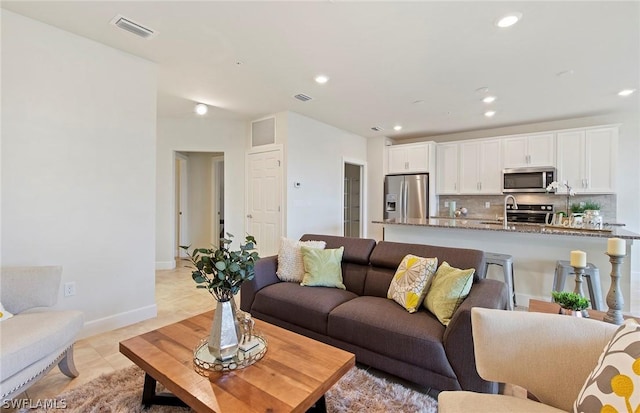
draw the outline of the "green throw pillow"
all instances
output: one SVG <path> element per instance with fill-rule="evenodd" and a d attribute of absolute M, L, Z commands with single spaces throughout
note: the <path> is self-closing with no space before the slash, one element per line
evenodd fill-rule
<path fill-rule="evenodd" d="M 344 247 L 336 249 L 318 249 L 301 246 L 301 249 L 305 273 L 301 285 L 304 286 L 315 286 L 334 287 L 342 289 L 346 289 L 342 277 L 341 264 Z"/>
<path fill-rule="evenodd" d="M 453 315 L 461 303 L 468 295 L 472 286 L 475 269 L 466 269 L 464 270 L 452 267 L 445 261 L 437 270 L 424 302 L 426 308 L 436 316 L 443 325 L 448 325 Z"/>

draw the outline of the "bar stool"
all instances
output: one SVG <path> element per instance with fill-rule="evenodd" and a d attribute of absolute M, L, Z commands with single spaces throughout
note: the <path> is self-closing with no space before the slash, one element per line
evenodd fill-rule
<path fill-rule="evenodd" d="M 514 285 L 513 257 L 510 255 L 497 253 L 485 252 L 485 274 L 486 274 L 490 265 L 497 265 L 502 267 L 504 276 L 505 283 L 507 286 L 509 293 L 509 300 L 508 309 L 513 310 L 516 305 L 516 301 Z"/>
<path fill-rule="evenodd" d="M 587 263 L 583 276 L 586 279 L 591 303 L 591 307 L 595 310 L 600 310 L 603 308 L 602 303 L 602 292 L 600 284 L 599 269 L 591 263 Z M 558 260 L 556 266 L 553 285 L 553 291 L 564 291 L 565 281 L 567 276 L 575 276 L 575 272 L 569 261 L 563 260 Z"/>

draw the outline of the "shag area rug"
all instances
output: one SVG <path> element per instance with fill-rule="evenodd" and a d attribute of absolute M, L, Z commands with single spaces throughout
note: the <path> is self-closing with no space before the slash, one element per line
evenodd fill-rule
<path fill-rule="evenodd" d="M 359 412 L 372 412 L 437 413 L 437 403 L 432 397 L 381 377 L 376 376 L 359 367 L 354 367 L 325 394 L 328 413 Z M 163 406 L 153 406 L 147 410 L 143 410 L 141 402 L 144 373 L 137 365 L 111 373 L 103 375 L 86 384 L 60 394 L 56 399 L 65 401 L 66 406 L 65 413 L 136 413 L 140 412 L 157 413 L 183 413 L 192 411 L 186 408 Z M 45 412 L 54 410 L 36 409 L 27 412 Z M 163 390 L 158 382 L 158 391 Z"/>

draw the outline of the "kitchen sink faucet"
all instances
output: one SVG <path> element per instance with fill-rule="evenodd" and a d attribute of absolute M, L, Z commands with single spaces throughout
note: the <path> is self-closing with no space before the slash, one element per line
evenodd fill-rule
<path fill-rule="evenodd" d="M 518 205 L 515 196 L 509 194 L 507 195 L 506 195 L 504 199 L 503 214 L 503 227 L 504 229 L 508 229 L 507 215 L 507 208 L 508 200 L 511 199 L 513 204 L 512 210 L 513 209 L 518 209 Z"/>

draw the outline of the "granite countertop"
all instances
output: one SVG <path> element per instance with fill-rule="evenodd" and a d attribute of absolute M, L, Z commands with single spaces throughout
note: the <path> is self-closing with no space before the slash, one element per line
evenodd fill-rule
<path fill-rule="evenodd" d="M 508 232 L 529 233 L 549 235 L 609 238 L 614 237 L 633 240 L 640 239 L 640 234 L 635 233 L 624 229 L 619 226 L 608 226 L 603 230 L 589 230 L 558 227 L 539 224 L 523 223 L 510 223 L 507 229 L 503 228 L 502 222 L 496 220 L 477 218 L 468 218 L 440 218 L 418 219 L 408 219 L 400 221 L 394 219 L 378 220 L 373 220 L 372 223 L 388 225 L 400 225 L 432 227 L 447 228 L 459 230 L 476 230 Z"/>

